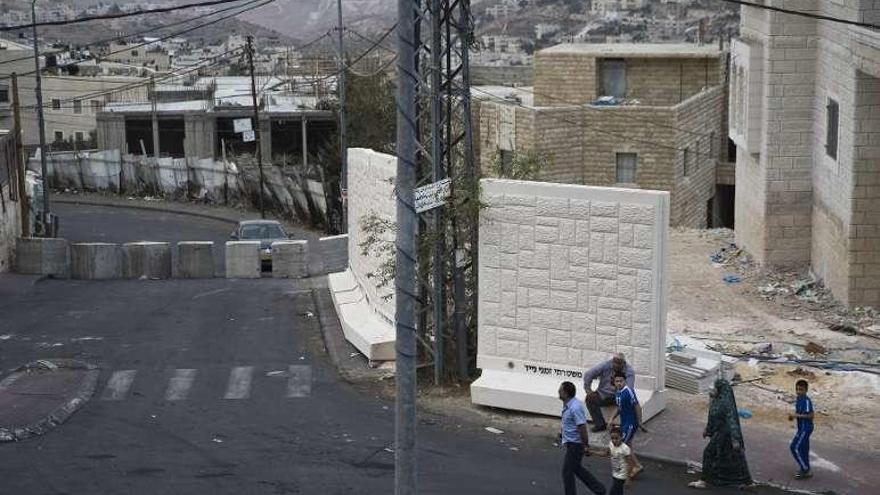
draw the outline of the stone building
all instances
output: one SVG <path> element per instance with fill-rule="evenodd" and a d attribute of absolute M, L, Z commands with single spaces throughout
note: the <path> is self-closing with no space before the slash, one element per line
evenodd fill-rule
<path fill-rule="evenodd" d="M 740 185 L 736 203 L 736 238 L 760 263 L 789 267 L 810 266 L 840 300 L 852 306 L 872 305 L 880 308 L 880 31 L 751 7 L 742 8 L 741 37 L 733 44 L 731 60 L 730 136 L 737 145 L 736 181 Z M 865 23 L 880 23 L 880 8 L 875 0 L 856 0 L 845 3 L 792 0 L 784 2 L 784 8 Z M 782 1 L 770 0 L 768 5 L 783 7 Z"/>
<path fill-rule="evenodd" d="M 491 166 L 498 156 L 504 162 L 515 152 L 533 151 L 550 158 L 551 165 L 539 173 L 540 181 L 661 190 L 671 192 L 671 223 L 678 226 L 701 227 L 732 224 L 734 175 L 727 158 L 726 99 L 726 55 L 716 47 L 668 44 L 562 44 L 536 53 L 534 88 L 474 88 L 476 141 L 482 170 L 491 176 Z"/>

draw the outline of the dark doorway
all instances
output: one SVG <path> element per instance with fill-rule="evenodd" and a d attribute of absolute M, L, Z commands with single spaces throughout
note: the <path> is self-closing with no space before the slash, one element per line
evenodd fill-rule
<path fill-rule="evenodd" d="M 126 119 L 125 126 L 128 153 L 136 155 L 143 155 L 145 150 L 147 156 L 153 156 L 153 150 L 152 125 L 152 120 L 136 119 Z"/>
<path fill-rule="evenodd" d="M 716 194 L 709 202 L 707 209 L 708 215 L 707 223 L 709 228 L 734 228 L 735 208 L 735 186 L 731 185 L 716 185 Z"/>
<path fill-rule="evenodd" d="M 185 149 L 184 145 L 185 137 L 185 126 L 184 119 L 159 119 L 159 149 L 161 157 L 181 158 L 185 157 Z"/>

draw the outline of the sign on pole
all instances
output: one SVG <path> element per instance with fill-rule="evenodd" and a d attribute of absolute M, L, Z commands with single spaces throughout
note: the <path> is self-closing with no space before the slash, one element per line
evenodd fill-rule
<path fill-rule="evenodd" d="M 242 118 L 233 120 L 234 128 L 234 132 L 239 133 L 243 133 L 252 130 L 252 122 L 250 118 Z"/>
<path fill-rule="evenodd" d="M 416 212 L 421 213 L 443 205 L 449 197 L 451 189 L 451 180 L 448 178 L 414 189 L 414 201 Z"/>
<path fill-rule="evenodd" d="M 255 132 L 252 130 L 247 130 L 243 131 L 242 136 L 243 142 L 254 142 L 256 139 Z"/>

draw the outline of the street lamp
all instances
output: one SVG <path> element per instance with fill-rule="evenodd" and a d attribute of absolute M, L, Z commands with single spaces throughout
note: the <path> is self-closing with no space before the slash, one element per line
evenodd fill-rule
<path fill-rule="evenodd" d="M 41 173 L 42 177 L 43 211 L 42 219 L 43 227 L 43 237 L 52 237 L 52 231 L 49 225 L 50 214 L 49 205 L 48 179 L 46 155 L 46 146 L 45 129 L 41 83 L 41 69 L 39 59 L 37 25 L 35 6 L 37 0 L 32 0 L 32 33 L 34 49 L 35 75 L 35 91 L 38 121 L 38 126 L 40 145 L 40 149 Z"/>

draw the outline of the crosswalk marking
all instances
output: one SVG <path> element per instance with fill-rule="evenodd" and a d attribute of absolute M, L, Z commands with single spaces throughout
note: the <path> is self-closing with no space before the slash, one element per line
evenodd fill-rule
<path fill-rule="evenodd" d="M 176 401 L 186 399 L 189 391 L 195 379 L 197 370 L 193 369 L 176 369 L 173 376 L 171 378 L 165 393 L 165 400 L 170 401 Z"/>
<path fill-rule="evenodd" d="M 223 399 L 247 399 L 250 394 L 253 366 L 234 367 L 230 374 L 227 390 Z"/>
<path fill-rule="evenodd" d="M 289 365 L 289 376 L 286 396 L 289 398 L 306 397 L 310 395 L 311 391 L 312 373 L 311 366 L 305 365 Z"/>
<path fill-rule="evenodd" d="M 137 372 L 136 370 L 120 370 L 114 372 L 111 376 L 106 385 L 100 400 L 109 401 L 116 401 L 123 400 L 127 395 Z"/>

